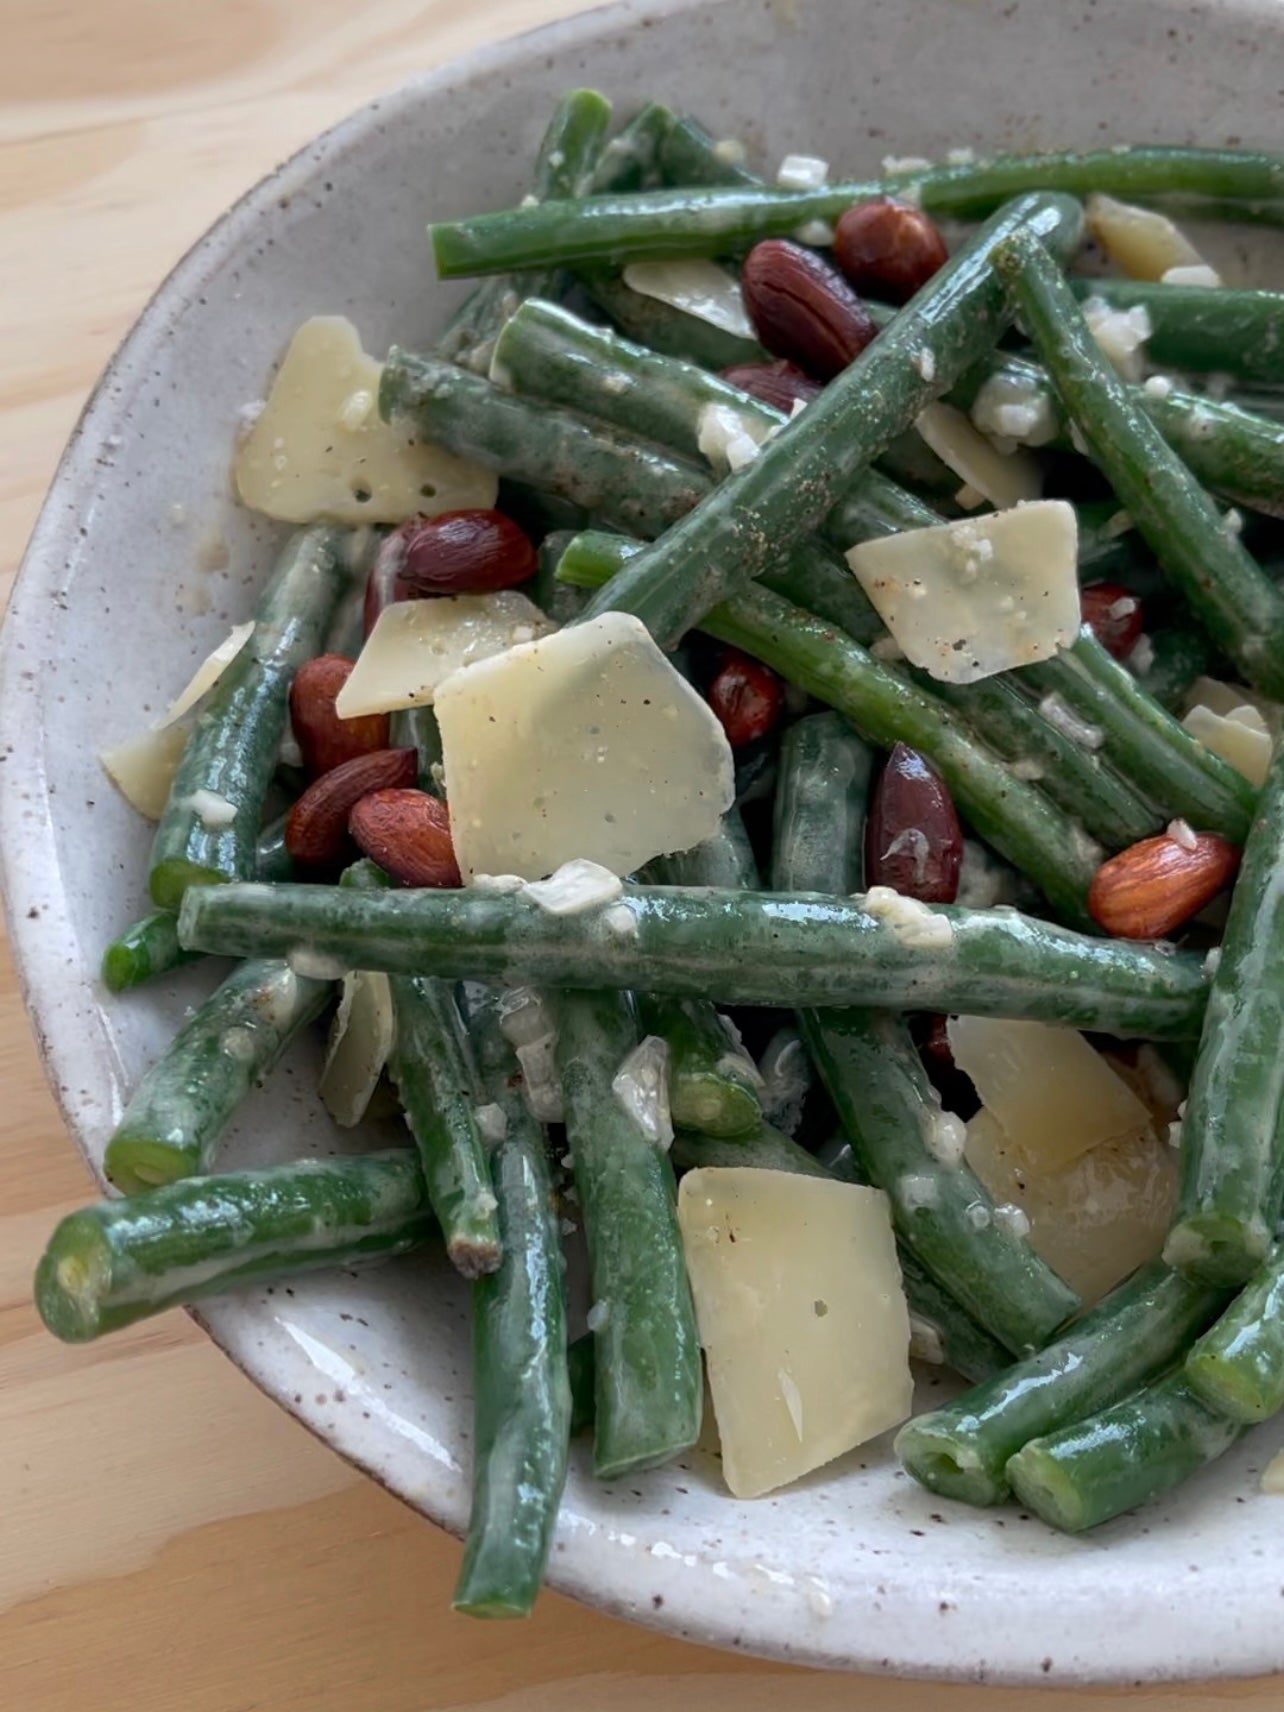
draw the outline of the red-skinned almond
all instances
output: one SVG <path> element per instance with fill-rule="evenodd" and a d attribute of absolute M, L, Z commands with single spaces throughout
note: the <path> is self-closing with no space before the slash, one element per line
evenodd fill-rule
<path fill-rule="evenodd" d="M 462 880 L 453 848 L 447 804 L 425 791 L 392 787 L 369 794 L 354 807 L 349 822 L 350 833 L 361 850 L 400 884 L 410 887 L 459 887 Z"/>
<path fill-rule="evenodd" d="M 737 365 L 722 371 L 721 378 L 761 402 L 791 416 L 797 403 L 809 404 L 824 390 L 794 363 L 782 359 L 773 363 L 757 363 Z"/>
<path fill-rule="evenodd" d="M 778 723 L 784 704 L 784 686 L 779 676 L 760 662 L 731 647 L 724 651 L 721 667 L 708 688 L 707 699 L 733 748 L 742 747 L 766 735 Z"/>
<path fill-rule="evenodd" d="M 356 757 L 389 748 L 391 719 L 387 713 L 340 719 L 335 711 L 335 700 L 354 667 L 354 661 L 341 654 L 325 654 L 306 662 L 295 675 L 289 697 L 291 725 L 308 776 L 313 779 Z"/>
<path fill-rule="evenodd" d="M 818 381 L 828 381 L 844 369 L 876 337 L 877 325 L 840 273 L 812 251 L 784 239 L 767 239 L 756 244 L 745 259 L 741 281 L 744 304 L 760 340 L 773 355 L 790 360 Z"/>
<path fill-rule="evenodd" d="M 962 829 L 950 793 L 934 767 L 919 753 L 898 742 L 888 758 L 873 795 L 866 834 L 866 884 L 889 886 L 902 894 L 924 903 L 952 903 L 957 897 L 963 850 Z"/>
<path fill-rule="evenodd" d="M 386 749 L 355 757 L 317 778 L 294 804 L 286 824 L 286 846 L 292 858 L 302 867 L 313 869 L 331 868 L 341 863 L 349 852 L 348 823 L 353 808 L 371 792 L 414 784 L 418 774 L 418 754 L 414 748 Z"/>
<path fill-rule="evenodd" d="M 1121 585 L 1105 582 L 1086 586 L 1081 591 L 1081 610 L 1083 621 L 1093 632 L 1098 642 L 1117 660 L 1125 660 L 1131 654 L 1144 629 L 1144 614 L 1141 602 Z"/>
<path fill-rule="evenodd" d="M 835 231 L 834 257 L 852 287 L 897 305 L 906 302 L 949 259 L 945 242 L 935 223 L 919 209 L 897 199 L 884 197 L 858 204 L 842 214 Z"/>
<path fill-rule="evenodd" d="M 1098 870 L 1089 892 L 1089 912 L 1101 927 L 1116 937 L 1135 939 L 1162 939 L 1198 913 L 1232 882 L 1241 861 L 1241 850 L 1219 834 L 1194 832 L 1177 821 L 1164 834 L 1141 841 L 1111 858 Z"/>
<path fill-rule="evenodd" d="M 367 586 L 365 619 L 367 635 L 384 606 L 394 601 L 432 596 L 485 593 L 508 588 L 531 579 L 538 565 L 534 543 L 512 519 L 494 509 L 470 509 L 443 513 L 431 518 L 420 514 L 399 525 L 381 546 Z"/>

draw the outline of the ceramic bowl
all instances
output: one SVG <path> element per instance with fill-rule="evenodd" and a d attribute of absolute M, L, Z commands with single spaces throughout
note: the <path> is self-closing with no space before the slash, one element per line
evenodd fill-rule
<path fill-rule="evenodd" d="M 212 976 L 208 966 L 120 1001 L 105 995 L 96 974 L 103 943 L 143 908 L 148 831 L 104 781 L 94 750 L 144 723 L 249 603 L 272 557 L 276 530 L 232 503 L 227 468 L 239 408 L 258 396 L 294 325 L 319 310 L 350 314 L 371 349 L 428 342 L 462 289 L 435 286 L 423 230 L 428 219 L 516 202 L 552 98 L 575 83 L 604 87 L 623 113 L 651 94 L 693 111 L 770 163 L 791 149 L 821 154 L 856 176 L 877 171 L 882 155 L 1158 140 L 1277 145 L 1284 10 L 1270 0 L 1175 5 L 1161 0 L 922 0 L 900 7 L 869 0 L 658 0 L 613 6 L 484 51 L 376 101 L 302 151 L 231 210 L 167 278 L 102 378 L 72 439 L 39 520 L 3 634 L 3 842 L 13 936 L 34 1025 L 69 1128 L 95 1169 L 125 1095 Z M 611 1612 L 710 1643 L 825 1666 L 994 1681 L 1137 1681 L 1264 1671 L 1284 1666 L 1284 1511 L 1257 1493 L 1257 1473 L 1280 1437 L 1268 1427 L 1176 1496 L 1083 1540 L 1063 1539 L 1014 1509 L 977 1513 L 933 1499 L 900 1473 L 882 1442 L 765 1501 L 731 1500 L 707 1450 L 618 1486 L 599 1485 L 577 1446 L 549 1572 L 552 1585 Z M 347 1457 L 436 1522 L 457 1532 L 466 1520 L 471 1452 L 466 1291 L 439 1263 L 423 1260 L 214 1301 L 200 1315 L 210 1334 L 258 1385 Z M 231 1165 L 342 1146 L 318 1110 L 315 1046 L 304 1046 L 244 1110 L 225 1151 Z"/>

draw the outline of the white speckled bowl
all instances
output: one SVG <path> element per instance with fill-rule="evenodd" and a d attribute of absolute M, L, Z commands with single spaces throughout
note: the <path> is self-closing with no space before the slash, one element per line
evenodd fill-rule
<path fill-rule="evenodd" d="M 624 111 L 647 94 L 693 109 L 770 160 L 800 146 L 860 175 L 885 154 L 1143 140 L 1278 144 L 1284 7 L 1267 0 L 1182 5 L 1158 0 L 921 0 L 897 8 L 871 0 L 658 0 L 619 4 L 486 51 L 374 103 L 295 157 L 230 211 L 164 283 L 100 382 L 67 451 L 34 536 L 3 635 L 0 821 L 14 939 L 35 1027 L 68 1124 L 95 1168 L 123 1097 L 211 976 L 207 968 L 124 1000 L 108 1001 L 95 973 L 104 941 L 142 908 L 148 831 L 103 780 L 94 749 L 137 728 L 247 605 L 272 556 L 273 529 L 232 504 L 227 468 L 237 408 L 258 394 L 292 327 L 323 309 L 353 315 L 371 348 L 428 340 L 461 289 L 435 287 L 422 229 L 429 218 L 515 202 L 552 97 L 574 83 L 600 84 Z M 880 1444 L 775 1497 L 747 1504 L 729 1499 L 705 1453 L 617 1488 L 599 1486 L 577 1450 L 550 1570 L 553 1585 L 606 1609 L 704 1641 L 821 1665 L 1006 1682 L 1133 1681 L 1266 1671 L 1284 1666 L 1284 1511 L 1256 1494 L 1256 1474 L 1281 1435 L 1268 1427 L 1170 1501 L 1075 1542 L 1014 1511 L 974 1513 L 930 1497 L 901 1475 Z M 465 1291 L 440 1263 L 421 1261 L 216 1302 L 202 1312 L 208 1331 L 258 1384 L 344 1454 L 437 1522 L 459 1531 L 468 1505 L 470 1400 Z M 312 1046 L 284 1067 L 244 1112 L 226 1153 L 230 1164 L 278 1159 L 339 1144 L 316 1107 Z M 227 568 L 196 570 L 211 536 L 227 540 Z"/>

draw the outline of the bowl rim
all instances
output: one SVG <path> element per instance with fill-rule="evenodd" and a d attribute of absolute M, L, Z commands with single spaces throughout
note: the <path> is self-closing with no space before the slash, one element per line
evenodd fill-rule
<path fill-rule="evenodd" d="M 608 0 L 580 12 L 475 47 L 374 97 L 312 137 L 245 191 L 187 248 L 158 283 L 114 350 L 79 411 L 38 514 L 0 624 L 0 722 L 13 764 L 0 797 L 0 888 L 20 993 L 62 1121 L 98 1184 L 108 1187 L 87 1143 L 83 1114 L 72 1102 L 73 1071 L 86 1054 L 84 1035 L 60 1016 L 56 997 L 36 973 L 53 955 L 75 968 L 83 953 L 69 923 L 36 911 L 35 869 L 57 870 L 57 846 L 51 822 L 21 828 L 26 859 L 19 861 L 20 783 L 46 795 L 49 782 L 41 767 L 23 757 L 39 756 L 37 699 L 20 675 L 18 655 L 27 608 L 52 598 L 74 529 L 67 519 L 68 497 L 91 484 L 95 435 L 116 381 L 134 354 L 198 289 L 204 270 L 282 196 L 308 181 L 328 156 L 375 122 L 393 122 L 401 111 L 480 74 L 518 70 L 533 48 L 567 51 L 606 32 L 679 14 L 735 5 L 738 0 Z M 684 1622 L 680 1606 L 667 1605 L 661 1616 L 597 1574 L 591 1557 L 570 1550 L 550 1558 L 545 1584 L 597 1610 L 680 1638 L 793 1663 L 883 1675 L 1020 1685 L 1152 1684 L 1191 1679 L 1192 1668 L 1214 1680 L 1282 1668 L 1284 1651 L 1244 1623 L 1217 1657 L 1195 1646 L 1176 1664 L 1149 1650 L 1116 1649 L 1101 1672 L 1056 1668 L 1051 1675 L 993 1656 L 982 1660 L 975 1643 L 961 1652 L 926 1643 L 915 1657 L 882 1658 L 875 1631 L 833 1652 L 743 1633 L 730 1617 L 699 1613 Z M 466 1527 L 467 1495 L 461 1509 L 440 1487 L 411 1496 L 339 1433 L 327 1433 L 256 1353 L 252 1341 L 223 1326 L 215 1303 L 185 1309 L 222 1353 L 263 1392 L 329 1448 L 414 1511 L 458 1538 Z M 1200 0 L 1202 6 L 1279 25 L 1278 0 Z M 1154 7 L 1188 19 L 1185 0 L 1149 0 Z"/>

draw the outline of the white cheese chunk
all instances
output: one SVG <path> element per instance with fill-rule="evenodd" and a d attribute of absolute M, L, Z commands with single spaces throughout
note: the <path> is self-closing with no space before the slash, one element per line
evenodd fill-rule
<path fill-rule="evenodd" d="M 962 1016 L 948 1019 L 947 1032 L 956 1065 L 971 1079 L 984 1106 L 1004 1128 L 1020 1153 L 1048 1169 L 1060 1170 L 1103 1141 L 1151 1128 L 1149 1109 L 1077 1030 L 1030 1022 Z"/>
<path fill-rule="evenodd" d="M 1002 455 L 963 412 L 953 406 L 939 402 L 928 405 L 915 420 L 915 429 L 934 453 L 970 487 L 1000 510 L 1038 499 L 1042 485 L 1042 471 L 1036 459 L 1020 449 Z"/>
<path fill-rule="evenodd" d="M 661 301 L 733 334 L 749 339 L 755 336 L 745 308 L 739 283 L 733 275 L 712 261 L 700 259 L 633 261 L 624 268 L 623 282 L 636 293 Z"/>
<path fill-rule="evenodd" d="M 1200 703 L 1188 710 L 1182 722 L 1187 731 L 1206 748 L 1219 756 L 1257 787 L 1265 783 L 1272 756 L 1272 739 L 1259 711 L 1247 704 L 1233 709 L 1225 716 Z"/>
<path fill-rule="evenodd" d="M 463 873 L 512 873 L 537 880 L 578 856 L 625 876 L 658 854 L 684 850 L 712 836 L 734 797 L 733 762 L 724 732 L 708 705 L 669 663 L 639 619 L 629 614 L 609 613 L 456 671 L 437 688 L 436 701 L 456 855 Z"/>
<path fill-rule="evenodd" d="M 1159 281 L 1173 268 L 1203 265 L 1203 259 L 1185 234 L 1165 214 L 1119 201 L 1105 194 L 1096 193 L 1087 197 L 1085 209 L 1089 231 L 1111 261 L 1127 276 L 1138 280 Z"/>
<path fill-rule="evenodd" d="M 344 1127 L 353 1127 L 362 1121 L 394 1044 L 395 1024 L 389 981 L 385 973 L 359 970 L 345 972 L 340 1000 L 331 1025 L 327 1052 L 319 1086 L 321 1100 L 335 1122 Z"/>
<path fill-rule="evenodd" d="M 1049 387 L 1036 381 L 999 372 L 988 377 L 978 390 L 970 411 L 971 421 L 984 433 L 1034 447 L 1043 445 L 1054 439 L 1060 426 Z"/>
<path fill-rule="evenodd" d="M 1139 382 L 1143 372 L 1144 344 L 1153 332 L 1148 312 L 1142 305 L 1119 309 L 1100 297 L 1090 297 L 1082 305 L 1084 317 L 1099 348 L 1123 379 Z M 1071 436 L 1079 441 L 1076 430 Z"/>
<path fill-rule="evenodd" d="M 1239 683 L 1229 683 L 1206 676 L 1199 676 L 1191 686 L 1186 699 L 1186 709 L 1202 704 L 1214 712 L 1228 718 L 1234 717 L 1246 708 L 1254 710 L 1273 737 L 1278 736 L 1284 723 L 1284 706 Z M 1257 721 L 1249 719 L 1244 722 L 1256 725 Z"/>
<path fill-rule="evenodd" d="M 771 424 L 761 419 L 756 419 L 728 405 L 712 403 L 702 407 L 697 420 L 697 447 L 717 474 L 736 470 L 756 457 L 763 442 L 771 432 Z"/>
<path fill-rule="evenodd" d="M 415 438 L 405 427 L 383 423 L 376 408 L 382 366 L 362 349 L 356 328 L 342 316 L 319 316 L 302 323 L 292 339 L 265 404 L 239 446 L 234 463 L 235 484 L 242 503 L 273 518 L 300 524 L 322 519 L 351 524 L 396 523 L 416 514 L 494 507 L 498 478 L 482 467 Z"/>
<path fill-rule="evenodd" d="M 344 719 L 432 703 L 439 684 L 455 670 L 501 653 L 516 643 L 544 635 L 554 626 L 526 596 L 511 588 L 486 594 L 446 596 L 396 602 L 384 608 L 335 701 L 336 714 Z"/>
<path fill-rule="evenodd" d="M 678 1215 L 721 1442 L 724 1476 L 735 1497 L 756 1497 L 793 1481 L 905 1420 L 910 1408 L 909 1325 L 887 1200 L 879 1190 L 779 1172 L 739 1167 L 690 1171 L 679 1185 Z"/>
<path fill-rule="evenodd" d="M 1049 657 L 1075 641 L 1081 620 L 1077 574 L 1077 521 L 1073 507 L 1063 501 L 1042 501 L 1008 510 L 858 544 L 845 555 L 860 584 L 908 660 L 944 682 L 966 683 Z"/>
<path fill-rule="evenodd" d="M 666 1152 L 674 1140 L 668 1088 L 669 1050 L 668 1042 L 659 1036 L 647 1035 L 622 1061 L 611 1083 L 613 1095 L 630 1115 L 648 1140 Z"/>
<path fill-rule="evenodd" d="M 253 620 L 232 628 L 228 635 L 199 665 L 189 682 L 170 705 L 159 723 L 163 726 L 178 720 L 211 690 L 251 637 L 256 627 Z"/>
<path fill-rule="evenodd" d="M 188 734 L 186 725 L 175 723 L 161 728 L 148 730 L 101 751 L 98 758 L 114 785 L 131 805 L 148 820 L 157 821 L 164 810 Z"/>
<path fill-rule="evenodd" d="M 1061 1170 L 1053 1170 L 1038 1150 L 1038 1131 L 1009 1134 L 983 1106 L 967 1125 L 966 1161 L 998 1204 L 993 1215 L 1014 1227 L 1017 1214 L 1028 1223 L 1024 1233 L 1032 1249 L 1091 1305 L 1162 1249 L 1175 1204 L 1178 1171 L 1175 1151 L 1151 1126 L 1098 1143 Z"/>
<path fill-rule="evenodd" d="M 776 183 L 784 189 L 809 190 L 818 189 L 826 183 L 829 172 L 829 162 L 823 158 L 789 153 L 782 160 L 776 174 Z"/>
<path fill-rule="evenodd" d="M 207 788 L 200 788 L 192 793 L 185 801 L 185 805 L 193 811 L 204 827 L 210 830 L 222 830 L 233 824 L 237 815 L 237 806 L 221 795 Z"/>

